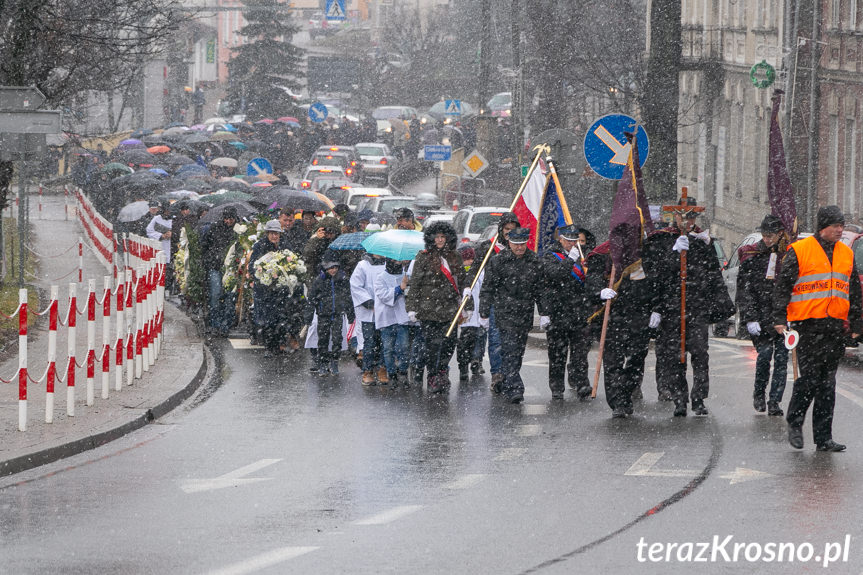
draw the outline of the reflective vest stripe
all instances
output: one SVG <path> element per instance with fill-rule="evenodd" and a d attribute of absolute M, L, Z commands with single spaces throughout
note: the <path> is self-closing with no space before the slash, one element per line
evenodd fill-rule
<path fill-rule="evenodd" d="M 790 302 L 795 302 L 823 298 L 829 293 L 825 291 L 802 294 L 792 295 Z M 830 297 L 835 297 L 847 300 L 849 299 L 849 295 L 839 290 L 833 290 L 829 294 Z"/>

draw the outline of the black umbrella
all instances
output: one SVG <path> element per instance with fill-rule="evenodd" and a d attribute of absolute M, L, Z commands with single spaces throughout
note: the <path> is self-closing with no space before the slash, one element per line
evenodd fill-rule
<path fill-rule="evenodd" d="M 213 209 L 211 205 L 207 203 L 192 199 L 184 199 L 176 201 L 170 205 L 168 212 L 172 214 L 178 214 L 180 210 L 180 205 L 184 203 L 195 213 L 199 213 L 203 210 L 208 210 Z M 157 198 L 162 202 L 164 197 L 164 203 L 169 203 L 169 199 L 164 195 Z"/>
<path fill-rule="evenodd" d="M 119 159 L 125 163 L 129 164 L 144 165 L 152 165 L 156 163 L 156 156 L 152 154 L 145 149 L 129 149 L 119 152 Z"/>
<path fill-rule="evenodd" d="M 208 178 L 198 177 L 193 177 L 189 178 L 185 178 L 180 180 L 175 180 L 177 183 L 173 189 L 184 189 L 194 191 L 200 194 L 205 194 L 213 191 L 213 187 Z"/>
<path fill-rule="evenodd" d="M 284 186 L 273 186 L 264 188 L 261 192 L 255 194 L 255 199 L 263 204 L 269 206 L 275 203 L 280 208 L 287 208 L 297 210 L 328 211 L 329 208 L 326 204 L 310 194 L 292 189 Z"/>
<path fill-rule="evenodd" d="M 193 164 L 196 162 L 185 155 L 177 153 L 168 153 L 159 155 L 158 162 L 161 164 L 171 166 L 180 166 Z"/>
<path fill-rule="evenodd" d="M 249 193 L 253 193 L 254 188 L 248 184 L 236 178 L 223 178 L 218 180 L 214 184 L 214 188 L 217 190 L 224 190 L 237 191 Z"/>
<path fill-rule="evenodd" d="M 188 144 L 194 144 L 207 143 L 210 141 L 209 136 L 202 132 L 195 131 L 191 133 L 184 136 L 179 140 Z"/>
<path fill-rule="evenodd" d="M 245 218 L 256 214 L 259 212 L 253 206 L 246 202 L 231 202 L 212 207 L 207 214 L 200 219 L 200 222 L 204 223 L 209 222 L 217 222 L 223 220 L 222 215 L 225 209 L 231 206 L 235 208 L 239 218 Z"/>

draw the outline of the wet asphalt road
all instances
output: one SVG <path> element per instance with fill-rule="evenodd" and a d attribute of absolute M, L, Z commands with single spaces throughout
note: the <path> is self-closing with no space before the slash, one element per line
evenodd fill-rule
<path fill-rule="evenodd" d="M 261 350 L 235 349 L 225 340 L 216 344 L 225 357 L 224 381 L 160 422 L 103 448 L 0 481 L 0 573 L 103 573 L 549 573 L 863 573 L 863 450 L 859 422 L 863 413 L 863 377 L 859 370 L 842 367 L 833 435 L 850 446 L 844 454 L 815 453 L 807 420 L 806 448 L 798 452 L 787 446 L 785 420 L 754 413 L 750 404 L 754 353 L 728 339 L 711 341 L 710 417 L 672 418 L 672 404 L 657 402 L 650 353 L 644 399 L 630 420 L 612 420 L 601 390 L 594 402 L 581 403 L 569 391 L 564 402 L 552 402 L 547 386 L 545 350 L 529 348 L 523 373 L 528 386 L 524 405 L 513 406 L 490 394 L 487 376 L 453 387 L 448 397 L 428 397 L 422 389 L 361 388 L 358 369 L 345 358 L 339 377 L 311 378 L 304 355 L 264 360 Z M 731 556 L 734 543 L 793 543 L 800 553 L 793 562 L 746 562 L 743 551 L 732 561 L 696 562 L 700 542 L 708 542 L 733 536 L 726 549 Z M 692 561 L 651 562 L 649 544 L 693 543 Z M 824 569 L 819 561 L 827 543 L 843 544 L 850 534 L 847 556 Z M 802 564 L 810 543 L 813 560 Z"/>

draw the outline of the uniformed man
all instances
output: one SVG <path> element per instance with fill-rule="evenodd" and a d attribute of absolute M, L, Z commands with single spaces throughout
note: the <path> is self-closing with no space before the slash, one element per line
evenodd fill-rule
<path fill-rule="evenodd" d="M 651 328 L 659 328 L 656 344 L 656 377 L 659 394 L 666 392 L 675 403 L 674 416 L 686 416 L 689 399 L 695 415 L 705 415 L 709 413 L 705 403 L 709 390 L 708 326 L 722 315 L 729 317 L 735 312 L 722 277 L 718 259 L 709 234 L 696 225 L 697 211 L 691 210 L 684 212 L 674 212 L 674 225 L 650 234 L 645 243 L 643 262 L 646 273 L 656 278 L 656 296 L 649 322 Z M 686 251 L 685 349 L 692 361 L 693 381 L 691 394 L 686 377 L 686 361 L 681 362 L 681 253 Z M 680 206 L 696 207 L 694 198 L 681 198 Z"/>
<path fill-rule="evenodd" d="M 757 352 L 753 398 L 753 406 L 756 412 L 766 412 L 772 416 L 783 416 L 784 412 L 780 406 L 787 379 L 788 352 L 783 337 L 774 330 L 773 295 L 781 257 L 779 242 L 783 235 L 784 227 L 780 218 L 769 213 L 763 220 L 760 227 L 762 239 L 756 243 L 739 247 L 738 252 L 740 266 L 737 280 L 736 303 L 737 309 Z M 768 402 L 765 397 L 768 381 L 771 382 Z M 772 381 L 770 376 L 771 363 L 773 363 Z"/>
<path fill-rule="evenodd" d="M 558 229 L 559 240 L 542 257 L 542 271 L 544 278 L 544 298 L 547 315 L 540 316 L 540 327 L 547 332 L 547 347 L 549 362 L 549 384 L 553 399 L 563 399 L 568 356 L 569 383 L 581 400 L 589 398 L 592 390 L 589 382 L 587 357 L 590 346 L 590 338 L 587 329 L 587 319 L 590 314 L 585 297 L 585 280 L 584 255 L 579 239 L 585 235 L 577 225 L 571 224 Z"/>
<path fill-rule="evenodd" d="M 501 342 L 502 382 L 492 388 L 495 393 L 502 393 L 510 403 L 520 403 L 524 396 L 524 385 L 520 375 L 520 370 L 529 332 L 533 323 L 534 306 L 540 307 L 540 315 L 545 315 L 542 305 L 542 271 L 539 258 L 526 247 L 531 233 L 528 228 L 516 228 L 508 234 L 509 250 L 503 250 L 489 260 L 480 296 L 480 314 L 482 318 L 488 318 L 493 307 Z"/>
<path fill-rule="evenodd" d="M 832 440 L 832 425 L 835 401 L 835 378 L 839 362 L 844 355 L 845 322 L 849 321 L 852 338 L 858 338 L 863 328 L 860 281 L 853 251 L 840 241 L 845 222 L 841 209 L 833 205 L 818 209 L 816 234 L 791 244 L 784 258 L 774 292 L 774 328 L 780 334 L 785 334 L 787 322 L 799 333 L 799 342 L 796 348 L 801 376 L 795 381 L 786 417 L 789 443 L 796 449 L 802 449 L 804 443 L 802 429 L 808 408 L 814 399 L 812 419 L 814 441 L 818 451 L 841 452 L 847 447 Z"/>

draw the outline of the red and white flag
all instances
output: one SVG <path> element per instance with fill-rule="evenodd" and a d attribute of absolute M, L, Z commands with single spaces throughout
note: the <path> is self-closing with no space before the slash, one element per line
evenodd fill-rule
<path fill-rule="evenodd" d="M 513 210 L 519 220 L 521 227 L 531 228 L 530 239 L 528 245 L 535 246 L 538 225 L 542 203 L 543 196 L 547 183 L 546 167 L 544 163 L 541 159 L 537 164 L 532 173 L 528 177 L 528 182 L 522 194 L 516 203 Z"/>

